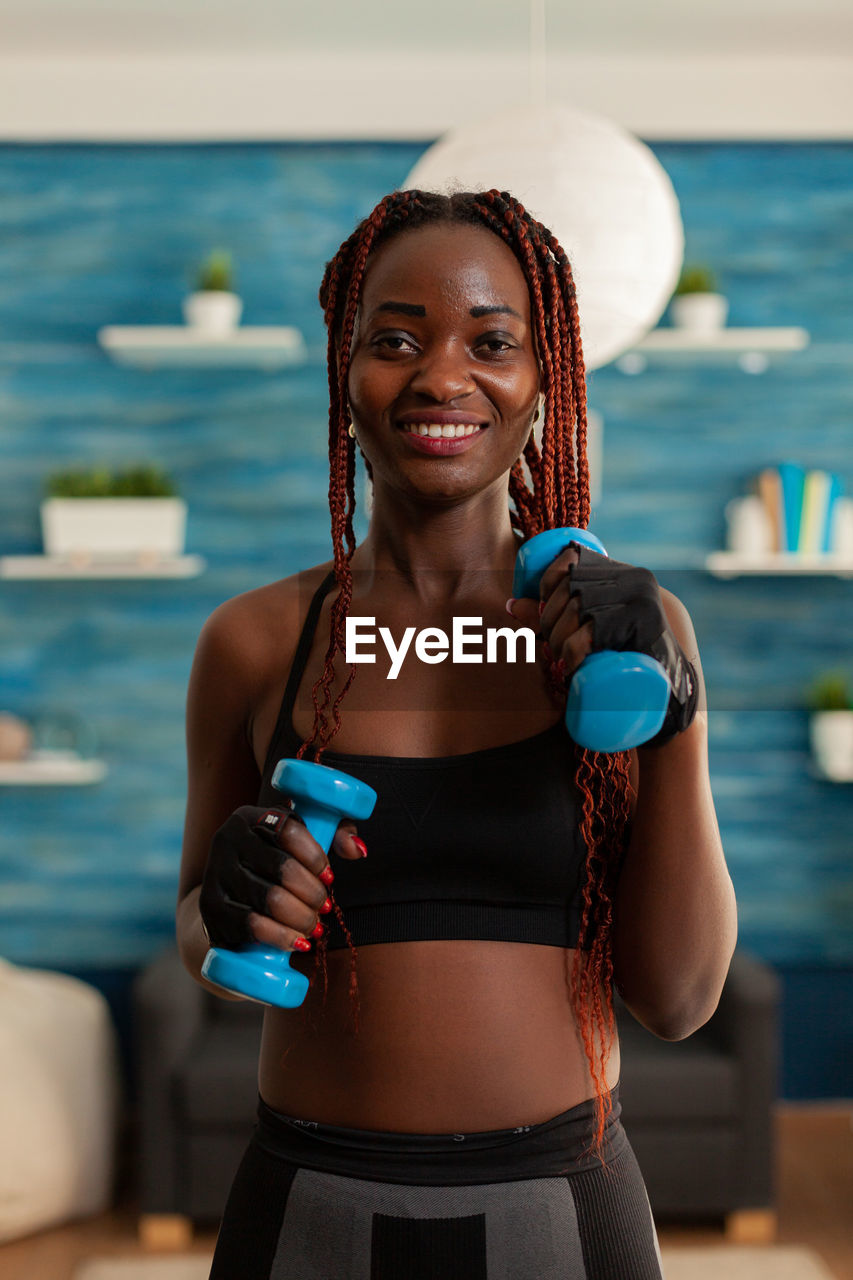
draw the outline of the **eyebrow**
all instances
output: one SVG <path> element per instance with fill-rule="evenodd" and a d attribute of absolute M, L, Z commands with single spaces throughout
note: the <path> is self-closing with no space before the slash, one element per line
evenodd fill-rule
<path fill-rule="evenodd" d="M 499 304 L 487 306 L 479 306 L 471 309 L 470 314 L 473 318 L 479 318 L 493 314 L 509 314 L 514 316 L 519 319 L 524 319 L 519 313 L 509 306 L 505 304 Z"/>
<path fill-rule="evenodd" d="M 387 301 L 377 305 L 376 312 L 395 312 L 413 316 L 426 317 L 426 309 L 423 305 L 394 301 Z"/>
<path fill-rule="evenodd" d="M 376 312 L 393 312 L 420 317 L 426 317 L 426 308 L 420 304 L 415 304 L 398 301 L 386 301 L 376 307 Z M 510 314 L 519 319 L 524 319 L 519 313 L 509 306 L 504 304 L 487 305 L 471 308 L 470 312 L 471 318 L 479 318 L 494 314 Z"/>

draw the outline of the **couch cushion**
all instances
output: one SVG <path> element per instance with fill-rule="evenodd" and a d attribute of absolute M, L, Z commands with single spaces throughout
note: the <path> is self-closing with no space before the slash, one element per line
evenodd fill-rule
<path fill-rule="evenodd" d="M 221 1125 L 253 1121 L 257 1107 L 258 1091 L 258 1063 L 261 1027 L 215 1022 L 202 1028 L 194 1038 L 185 1059 L 176 1072 L 174 1086 L 180 1112 L 190 1124 Z"/>
<path fill-rule="evenodd" d="M 711 1036 L 700 1031 L 683 1041 L 672 1042 L 659 1040 L 628 1015 L 618 1020 L 622 1060 L 620 1076 L 620 1094 L 626 1126 L 633 1122 L 730 1120 L 739 1114 L 738 1066 L 735 1059 L 726 1055 Z"/>
<path fill-rule="evenodd" d="M 203 996 L 205 1011 L 205 1022 L 221 1022 L 228 1025 L 261 1026 L 265 1010 L 265 1006 L 253 1000 L 233 1000 L 225 999 L 209 991 L 204 991 Z"/>
<path fill-rule="evenodd" d="M 653 1212 L 657 1219 L 687 1217 L 718 1217 L 740 1207 L 766 1205 L 769 1201 L 749 1192 L 744 1184 L 741 1131 L 733 1124 L 716 1123 L 666 1128 L 656 1125 L 646 1128 L 641 1124 L 625 1127 L 642 1173 Z"/>

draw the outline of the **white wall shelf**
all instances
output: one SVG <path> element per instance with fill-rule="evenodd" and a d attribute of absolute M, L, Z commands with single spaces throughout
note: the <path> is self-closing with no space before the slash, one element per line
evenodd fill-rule
<path fill-rule="evenodd" d="M 256 368 L 269 371 L 304 363 L 308 353 L 300 329 L 288 326 L 240 326 L 224 336 L 212 336 L 186 325 L 171 326 L 107 326 L 98 331 L 98 341 L 113 360 L 120 364 L 149 369 L 164 367 L 235 367 Z"/>
<path fill-rule="evenodd" d="M 169 558 L 105 559 L 77 558 L 62 556 L 29 555 L 0 557 L 0 579 L 130 579 L 189 578 L 199 576 L 207 566 L 205 561 L 201 556 L 192 555 Z"/>
<path fill-rule="evenodd" d="M 716 577 L 727 578 L 746 576 L 802 575 L 807 576 L 826 575 L 853 578 L 853 556 L 835 553 L 816 554 L 780 553 L 753 555 L 730 552 L 718 552 L 707 557 L 705 564 L 708 571 Z"/>
<path fill-rule="evenodd" d="M 0 762 L 0 786 L 70 786 L 91 785 L 102 781 L 107 772 L 106 763 L 100 760 L 83 758 L 72 750 L 36 750 L 22 760 Z"/>
<path fill-rule="evenodd" d="M 655 354 L 701 353 L 710 354 L 747 351 L 791 351 L 803 349 L 809 345 L 809 332 L 800 327 L 748 328 L 725 327 L 711 332 L 700 332 L 672 327 L 654 329 L 633 350 Z"/>
<path fill-rule="evenodd" d="M 769 366 L 770 356 L 802 350 L 809 346 L 810 338 L 808 331 L 800 327 L 750 328 L 725 328 L 704 333 L 685 329 L 661 327 L 652 331 L 637 345 L 617 359 L 616 365 L 625 374 L 638 374 L 644 371 L 650 358 L 679 359 L 683 357 L 726 360 L 735 358 L 744 372 L 758 374 L 765 372 Z"/>

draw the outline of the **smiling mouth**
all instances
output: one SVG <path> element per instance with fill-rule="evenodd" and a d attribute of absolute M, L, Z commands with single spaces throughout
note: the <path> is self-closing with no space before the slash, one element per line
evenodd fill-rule
<path fill-rule="evenodd" d="M 436 439 L 461 439 L 479 432 L 484 427 L 479 423 L 413 423 L 400 424 L 403 432 Z"/>

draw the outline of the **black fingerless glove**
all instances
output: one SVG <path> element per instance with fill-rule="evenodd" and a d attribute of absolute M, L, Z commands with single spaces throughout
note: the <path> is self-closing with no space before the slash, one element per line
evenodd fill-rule
<path fill-rule="evenodd" d="M 229 817 L 212 839 L 199 900 L 201 917 L 211 944 L 234 950 L 254 941 L 247 920 L 252 911 L 264 914 L 268 891 L 273 885 L 281 883 L 281 867 L 290 855 L 278 843 L 278 834 L 288 820 L 296 820 L 293 814 L 283 811 L 243 805 Z"/>
<path fill-rule="evenodd" d="M 578 598 L 581 624 L 593 622 L 593 651 L 614 650 L 645 653 L 658 661 L 669 679 L 671 693 L 663 726 L 656 736 L 642 745 L 646 747 L 663 745 L 689 726 L 695 716 L 699 698 L 699 682 L 696 671 L 685 655 L 669 626 L 657 581 L 650 571 L 613 560 L 576 543 L 579 551 L 579 561 L 569 569 L 571 596 Z"/>

